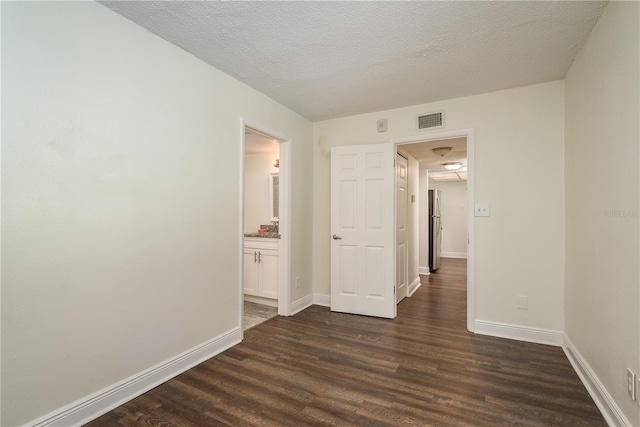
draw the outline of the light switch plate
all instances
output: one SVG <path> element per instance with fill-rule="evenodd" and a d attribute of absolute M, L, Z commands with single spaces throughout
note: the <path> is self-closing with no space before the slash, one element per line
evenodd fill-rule
<path fill-rule="evenodd" d="M 628 393 L 630 397 L 633 401 L 636 401 L 637 397 L 636 392 L 637 394 L 636 379 L 636 375 L 632 370 L 628 368 L 627 371 L 627 379 Z"/>
<path fill-rule="evenodd" d="M 490 215 L 490 208 L 488 203 L 477 203 L 476 202 L 474 211 L 475 217 L 489 217 Z"/>

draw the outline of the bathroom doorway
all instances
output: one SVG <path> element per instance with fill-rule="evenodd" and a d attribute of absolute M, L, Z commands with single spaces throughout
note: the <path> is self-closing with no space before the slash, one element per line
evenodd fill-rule
<path fill-rule="evenodd" d="M 244 119 L 242 125 L 242 139 L 243 143 L 241 177 L 243 194 L 241 200 L 242 227 L 241 232 L 242 263 L 240 278 L 240 321 L 244 331 L 277 315 L 288 315 L 290 310 L 289 250 L 290 234 L 290 202 L 290 139 L 276 131 L 269 129 Z"/>

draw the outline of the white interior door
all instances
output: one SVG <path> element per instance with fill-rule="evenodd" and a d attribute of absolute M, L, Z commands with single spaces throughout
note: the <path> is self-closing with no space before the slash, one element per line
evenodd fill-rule
<path fill-rule="evenodd" d="M 393 200 L 394 184 L 394 151 L 392 143 L 367 145 L 333 147 L 331 153 L 331 307 L 332 311 L 390 318 L 396 317 L 394 267 L 394 204 L 389 202 Z"/>
<path fill-rule="evenodd" d="M 396 253 L 396 303 L 398 303 L 407 296 L 408 255 L 407 238 L 407 202 L 408 164 L 408 160 L 400 154 L 396 154 Z"/>

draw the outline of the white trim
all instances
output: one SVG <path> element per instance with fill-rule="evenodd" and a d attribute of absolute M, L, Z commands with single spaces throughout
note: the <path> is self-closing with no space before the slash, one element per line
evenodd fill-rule
<path fill-rule="evenodd" d="M 430 275 L 430 272 L 428 267 L 419 267 L 419 274 L 422 275 Z"/>
<path fill-rule="evenodd" d="M 610 426 L 627 426 L 631 427 L 632 425 L 618 406 L 613 398 L 599 379 L 593 370 L 580 353 L 565 333 L 563 349 L 571 364 L 608 424 Z"/>
<path fill-rule="evenodd" d="M 474 214 L 475 188 L 475 137 L 473 128 L 466 131 L 467 141 L 467 215 L 468 237 L 467 262 L 467 329 L 473 333 L 475 329 L 475 247 L 475 218 Z"/>
<path fill-rule="evenodd" d="M 291 241 L 291 150 L 292 143 L 290 138 L 280 143 L 280 169 L 279 208 L 280 218 L 279 222 L 280 244 L 279 250 L 280 274 L 280 282 L 278 298 L 278 315 L 287 316 L 291 315 L 291 259 L 290 255 Z"/>
<path fill-rule="evenodd" d="M 467 253 L 463 252 L 441 252 L 441 257 L 448 258 L 467 259 Z"/>
<path fill-rule="evenodd" d="M 313 294 L 313 304 L 316 305 L 328 307 L 331 307 L 331 296 L 329 295 L 317 294 Z"/>
<path fill-rule="evenodd" d="M 241 328 L 235 328 L 148 369 L 52 412 L 28 424 L 32 426 L 64 426 L 82 425 L 100 416 L 130 400 L 165 382 L 187 370 L 237 344 L 242 340 L 242 333 Z"/>
<path fill-rule="evenodd" d="M 419 276 L 409 285 L 408 289 L 408 293 L 407 296 L 410 297 L 414 294 L 421 285 L 420 277 Z"/>
<path fill-rule="evenodd" d="M 468 236 L 467 275 L 467 328 L 470 332 L 474 332 L 475 324 L 475 262 L 474 253 L 475 231 L 474 203 L 475 198 L 474 187 L 475 159 L 474 161 L 475 149 L 475 137 L 473 128 L 429 133 L 421 133 L 406 137 L 393 138 L 391 141 L 397 151 L 397 145 L 423 142 L 443 139 L 465 137 L 467 142 L 467 214 Z"/>
<path fill-rule="evenodd" d="M 475 333 L 479 334 L 541 344 L 560 346 L 563 344 L 563 333 L 559 331 L 549 330 L 517 325 L 507 324 L 495 322 L 475 320 Z"/>
<path fill-rule="evenodd" d="M 244 235 L 244 159 L 245 143 L 244 136 L 246 126 L 268 137 L 274 138 L 279 141 L 280 181 L 280 190 L 279 210 L 280 218 L 279 233 L 281 237 L 279 241 L 279 275 L 280 279 L 278 287 L 278 315 L 287 316 L 291 314 L 291 290 L 290 275 L 291 267 L 290 258 L 291 236 L 291 149 L 292 139 L 286 135 L 243 117 L 241 121 L 241 143 L 240 180 L 241 186 L 240 211 L 241 215 L 239 236 L 241 240 L 240 246 L 243 247 Z M 240 254 L 239 289 L 239 323 L 242 328 L 243 281 L 243 253 L 241 248 Z"/>
<path fill-rule="evenodd" d="M 278 301 L 275 299 L 245 294 L 244 297 L 244 301 L 263 305 L 276 308 L 278 307 Z"/>
<path fill-rule="evenodd" d="M 241 136 L 240 140 L 239 161 L 240 166 L 239 171 L 239 210 L 240 214 L 238 235 L 240 236 L 240 240 L 238 257 L 239 261 L 238 266 L 238 276 L 239 280 L 238 293 L 238 317 L 237 321 L 241 332 L 241 340 L 243 339 L 244 321 L 244 210 L 245 188 L 245 181 L 244 177 L 245 173 L 245 122 L 241 118 L 240 125 L 240 130 Z"/>
<path fill-rule="evenodd" d="M 312 305 L 313 305 L 313 295 L 310 294 L 295 301 L 291 303 L 290 311 L 290 315 L 294 315 Z"/>
<path fill-rule="evenodd" d="M 273 129 L 267 127 L 257 122 L 247 118 L 242 118 L 243 128 L 243 137 L 244 135 L 244 127 L 248 127 L 255 130 L 259 132 L 264 136 L 269 137 L 276 139 L 281 142 L 285 141 L 290 140 L 290 137 L 285 134 Z"/>

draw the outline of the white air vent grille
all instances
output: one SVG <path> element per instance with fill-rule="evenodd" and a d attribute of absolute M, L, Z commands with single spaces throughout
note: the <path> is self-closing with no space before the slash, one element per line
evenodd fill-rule
<path fill-rule="evenodd" d="M 417 129 L 422 130 L 443 127 L 444 125 L 444 111 L 439 112 L 421 115 L 417 116 Z"/>

